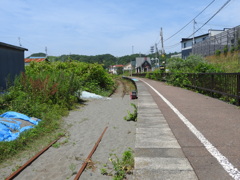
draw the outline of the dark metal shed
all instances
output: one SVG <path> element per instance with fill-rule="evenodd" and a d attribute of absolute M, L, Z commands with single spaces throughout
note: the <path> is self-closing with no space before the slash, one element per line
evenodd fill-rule
<path fill-rule="evenodd" d="M 6 88 L 7 82 L 8 80 L 12 80 L 16 77 L 15 76 L 20 74 L 20 73 L 25 71 L 24 66 L 24 52 L 28 50 L 28 49 L 25 48 L 12 45 L 1 42 L 0 43 L 0 90 Z"/>

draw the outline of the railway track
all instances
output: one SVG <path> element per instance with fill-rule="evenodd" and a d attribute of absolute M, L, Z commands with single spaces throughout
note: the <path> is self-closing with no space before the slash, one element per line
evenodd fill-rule
<path fill-rule="evenodd" d="M 117 87 L 114 93 L 113 94 L 113 95 L 117 95 L 117 96 L 121 95 L 122 99 L 125 95 L 129 94 L 132 90 L 135 90 L 135 88 L 130 85 L 132 83 L 127 81 L 129 80 L 122 79 L 118 79 L 116 80 L 117 84 Z"/>
<path fill-rule="evenodd" d="M 121 115 L 119 114 L 124 114 L 127 110 L 127 109 L 120 107 L 119 104 L 124 104 L 121 102 L 126 102 L 128 98 L 123 97 L 131 90 L 130 85 L 127 81 L 121 79 L 117 82 L 119 83 L 117 89 L 113 95 L 112 105 L 108 106 L 110 103 L 104 103 L 104 106 L 100 106 L 92 105 L 94 110 L 101 109 L 101 111 L 97 110 L 96 114 L 100 113 L 105 115 L 98 115 L 94 118 L 93 124 L 100 122 L 97 126 L 92 126 L 96 128 L 102 127 L 93 133 L 91 131 L 92 124 L 88 122 L 92 121 L 87 114 L 79 116 L 79 114 L 70 117 L 67 124 L 83 123 L 83 126 L 79 126 L 76 132 L 76 128 L 69 130 L 74 133 L 75 133 L 70 139 L 67 135 L 54 141 L 47 146 L 44 151 L 42 150 L 29 160 L 22 161 L 12 165 L 4 172 L 2 167 L 2 179 L 17 179 L 37 178 L 42 178 L 57 179 L 54 177 L 74 178 L 78 173 L 78 167 L 80 168 L 82 164 L 87 164 L 86 169 L 91 168 L 92 172 L 85 170 L 81 176 L 83 179 L 88 176 L 99 176 L 98 172 L 94 172 L 95 170 L 91 166 L 92 164 L 96 164 L 100 161 L 94 159 L 95 155 L 102 152 L 102 147 L 96 152 L 95 152 L 93 157 L 94 161 L 92 159 L 86 158 L 91 148 L 95 143 L 94 139 L 101 134 L 101 129 L 107 125 L 109 128 L 108 134 L 114 134 L 119 131 L 116 127 L 116 122 L 121 127 L 123 123 L 120 121 L 115 121 L 115 119 L 121 120 Z M 54 144 L 65 144 L 67 142 L 70 149 L 66 149 L 67 146 L 61 146 L 61 150 L 57 150 Z M 129 134 L 130 130 L 124 130 L 127 128 L 124 128 L 121 130 L 123 137 L 125 133 L 127 137 L 132 134 Z M 112 118 L 112 114 L 116 114 L 113 120 L 111 118 L 109 122 L 114 122 L 114 124 L 109 123 L 108 114 L 109 110 Z M 110 141 L 111 147 L 119 148 L 112 143 L 110 138 L 107 135 L 105 140 Z M 101 155 L 101 159 L 108 159 L 108 152 Z M 21 166 L 18 170 L 12 173 L 10 169 L 14 169 L 20 165 Z M 81 141 L 82 137 L 87 137 L 88 141 Z M 113 107 L 118 107 L 118 109 L 115 113 L 115 109 L 110 109 Z M 116 102 L 117 99 L 122 99 L 124 101 Z M 116 139 L 118 138 L 113 135 L 109 135 Z M 121 138 L 115 142 L 121 142 Z M 99 121 L 95 121 L 96 118 L 101 120 Z M 119 109 L 122 113 L 118 114 Z M 92 136 L 92 140 L 88 138 Z M 71 143 L 67 140 L 71 139 Z M 104 177 L 100 177 L 100 179 L 104 179 Z M 87 113 L 93 113 L 90 111 Z M 53 146 L 55 148 L 49 148 Z M 105 160 L 101 160 L 102 163 Z M 89 142 L 91 141 L 91 145 Z M 7 175 L 12 174 L 9 176 Z"/>
<path fill-rule="evenodd" d="M 65 135 L 61 136 L 57 139 L 50 143 L 48 146 L 44 148 L 34 156 L 30 159 L 27 162 L 5 179 L 6 180 L 11 180 L 18 176 L 21 172 L 29 166 L 30 166 L 32 162 L 33 162 L 38 158 L 45 152 L 62 137 Z M 74 179 L 74 180 L 78 180 L 89 162 L 91 162 L 91 158 L 93 154 L 96 150 L 100 142 L 108 127 L 106 127 L 99 138 L 98 139 L 90 153 L 82 165 L 82 166 L 76 175 Z"/>

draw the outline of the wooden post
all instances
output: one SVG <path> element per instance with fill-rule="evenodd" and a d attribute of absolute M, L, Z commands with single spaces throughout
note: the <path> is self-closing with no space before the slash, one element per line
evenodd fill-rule
<path fill-rule="evenodd" d="M 237 105 L 240 106 L 240 73 L 238 73 L 237 76 L 237 100 L 236 98 L 237 102 Z"/>
<path fill-rule="evenodd" d="M 214 74 L 211 74 L 211 91 L 212 89 L 211 93 L 211 97 L 214 97 L 214 92 L 213 92 L 215 88 L 214 78 Z"/>

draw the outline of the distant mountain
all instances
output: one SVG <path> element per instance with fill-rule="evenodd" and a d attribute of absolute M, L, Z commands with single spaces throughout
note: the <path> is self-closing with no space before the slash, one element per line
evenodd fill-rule
<path fill-rule="evenodd" d="M 152 57 L 154 56 L 155 58 L 155 54 L 151 54 L 147 55 L 143 54 L 136 54 L 128 55 L 120 57 L 116 57 L 110 54 L 97 55 L 93 56 L 82 55 L 74 54 L 69 54 L 71 55 L 52 56 L 48 56 L 48 60 L 52 62 L 57 61 L 61 61 L 63 62 L 76 60 L 82 62 L 90 63 L 94 63 L 103 64 L 104 68 L 108 68 L 111 65 L 116 65 L 116 64 L 120 65 L 125 65 L 136 59 L 136 57 L 146 57 L 144 56 Z M 35 53 L 29 56 L 32 57 L 45 57 L 46 55 L 47 54 L 43 53 L 39 52 L 41 53 Z M 168 58 L 173 54 L 177 54 L 177 52 L 173 53 L 170 53 L 165 56 Z"/>
<path fill-rule="evenodd" d="M 33 57 L 46 57 L 46 54 L 41 52 L 37 53 L 34 53 L 32 54 L 28 57 L 26 58 Z"/>

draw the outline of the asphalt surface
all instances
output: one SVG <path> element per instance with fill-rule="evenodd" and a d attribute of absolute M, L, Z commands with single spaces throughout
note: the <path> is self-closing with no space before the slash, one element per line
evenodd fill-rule
<path fill-rule="evenodd" d="M 203 180 L 217 180 L 240 179 L 239 173 L 240 167 L 240 108 L 217 99 L 212 98 L 189 90 L 171 86 L 161 82 L 146 79 L 136 78 L 146 82 L 154 88 L 164 97 L 189 121 L 213 146 L 224 158 L 225 156 L 224 162 L 221 162 L 209 152 L 206 147 L 183 122 L 179 117 L 154 90 L 144 83 L 145 87 L 146 87 L 162 113 L 181 148 L 185 156 L 190 163 L 198 179 Z M 231 169 L 232 166 L 235 169 Z M 230 167 L 230 169 L 226 169 Z"/>

